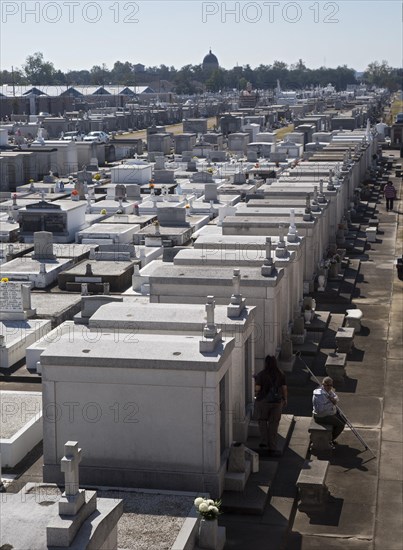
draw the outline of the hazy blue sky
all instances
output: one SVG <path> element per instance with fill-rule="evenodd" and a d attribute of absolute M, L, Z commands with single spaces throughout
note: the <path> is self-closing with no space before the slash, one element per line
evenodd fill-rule
<path fill-rule="evenodd" d="M 106 64 L 110 69 L 116 60 L 142 63 L 147 66 L 164 64 L 178 68 L 188 64 L 199 64 L 211 46 L 222 67 L 229 69 L 236 65 L 249 64 L 253 67 L 279 60 L 291 64 L 301 59 L 311 68 L 323 66 L 332 67 L 345 64 L 361 72 L 373 60 L 387 60 L 392 67 L 402 66 L 402 4 L 400 0 L 350 0 L 331 2 L 304 0 L 296 2 L 267 1 L 259 2 L 170 1 L 82 0 L 40 0 L 33 1 L 1 0 L 1 68 L 21 67 L 29 54 L 39 51 L 59 69 L 89 69 L 94 65 Z"/>

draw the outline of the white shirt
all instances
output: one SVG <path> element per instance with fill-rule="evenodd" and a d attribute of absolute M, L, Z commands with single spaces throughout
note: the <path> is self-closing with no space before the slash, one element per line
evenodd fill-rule
<path fill-rule="evenodd" d="M 322 387 L 321 388 L 315 389 L 313 393 L 313 400 L 312 398 L 313 406 L 313 414 L 320 417 L 324 417 L 330 415 L 335 415 L 337 411 L 336 406 L 330 401 L 329 397 L 338 401 L 338 397 L 336 393 L 332 391 L 328 392 Z"/>

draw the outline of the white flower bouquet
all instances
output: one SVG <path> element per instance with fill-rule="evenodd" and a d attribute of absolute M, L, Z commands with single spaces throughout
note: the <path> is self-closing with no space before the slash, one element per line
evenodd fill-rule
<path fill-rule="evenodd" d="M 209 520 L 213 520 L 217 519 L 221 512 L 220 511 L 221 501 L 215 501 L 211 499 L 207 499 L 202 497 L 195 498 L 194 504 L 198 512 L 204 519 Z"/>

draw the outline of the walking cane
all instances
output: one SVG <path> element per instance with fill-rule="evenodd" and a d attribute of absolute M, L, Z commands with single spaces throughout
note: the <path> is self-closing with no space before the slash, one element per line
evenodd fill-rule
<path fill-rule="evenodd" d="M 345 422 L 346 424 L 357 438 L 362 444 L 366 450 L 364 451 L 369 450 L 374 457 L 376 457 L 375 454 L 355 428 L 347 417 L 343 412 L 338 405 L 335 405 L 337 411 L 340 416 Z M 301 358 L 301 352 L 297 352 L 296 354 L 298 358 L 302 361 L 309 372 L 317 384 L 320 386 L 322 385 L 321 383 L 308 366 L 306 362 Z"/>

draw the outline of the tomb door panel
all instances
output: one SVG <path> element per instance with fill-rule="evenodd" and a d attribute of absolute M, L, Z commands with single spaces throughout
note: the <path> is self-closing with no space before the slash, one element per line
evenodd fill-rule
<path fill-rule="evenodd" d="M 244 385 L 245 395 L 245 414 L 248 406 L 252 401 L 252 353 L 251 336 L 245 341 L 245 352 L 244 373 L 245 381 Z"/>
<path fill-rule="evenodd" d="M 36 215 L 32 216 L 25 216 L 22 221 L 22 231 L 25 232 L 31 233 L 32 232 L 42 231 L 43 230 L 42 225 L 42 220 L 40 216 Z"/>
<path fill-rule="evenodd" d="M 219 387 L 220 415 L 220 435 L 219 439 L 220 445 L 220 456 L 225 451 L 226 447 L 226 425 L 227 421 L 226 400 L 226 390 L 225 383 L 226 375 L 220 381 Z"/>

